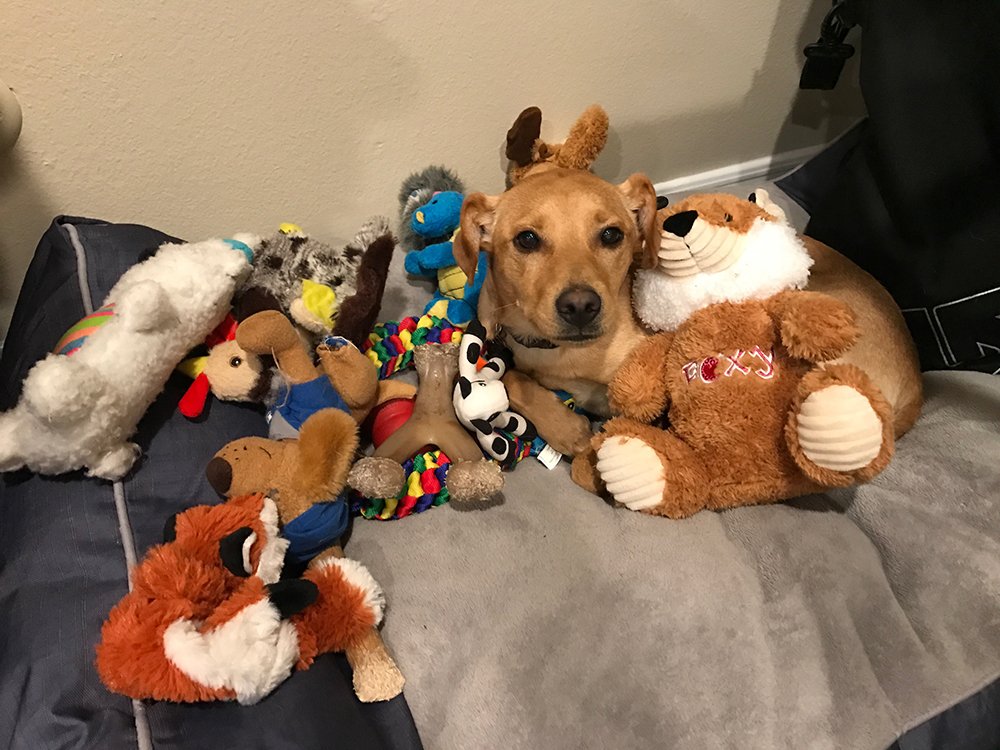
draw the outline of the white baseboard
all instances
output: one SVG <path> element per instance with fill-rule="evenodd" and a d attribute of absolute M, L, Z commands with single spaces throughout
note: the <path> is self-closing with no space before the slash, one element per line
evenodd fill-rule
<path fill-rule="evenodd" d="M 654 185 L 657 195 L 668 195 L 676 193 L 699 192 L 735 183 L 756 179 L 768 179 L 780 176 L 803 163 L 823 149 L 821 145 L 765 156 L 703 172 L 660 182 Z"/>

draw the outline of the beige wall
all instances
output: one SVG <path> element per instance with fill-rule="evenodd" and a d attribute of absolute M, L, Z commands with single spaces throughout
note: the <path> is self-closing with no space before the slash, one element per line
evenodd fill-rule
<path fill-rule="evenodd" d="M 10 156 L 0 156 L 0 331 L 4 331 L 19 285 L 37 238 L 56 212 L 146 223 L 188 238 L 251 230 L 269 232 L 281 221 L 296 221 L 315 235 L 332 240 L 345 239 L 370 213 L 394 213 L 397 185 L 407 173 L 435 161 L 454 166 L 472 189 L 502 189 L 502 136 L 519 109 L 536 103 L 546 116 L 543 136 L 561 136 L 579 110 L 600 101 L 610 113 L 613 132 L 596 171 L 613 179 L 641 169 L 658 181 L 829 140 L 859 116 L 862 107 L 852 79 L 834 95 L 796 92 L 800 48 L 815 37 L 827 0 L 519 0 L 487 3 L 474 0 L 335 0 L 328 2 L 89 0 L 53 10 L 37 0 L 4 0 L 0 6 L 0 77 L 17 92 L 25 114 L 22 138 Z"/>

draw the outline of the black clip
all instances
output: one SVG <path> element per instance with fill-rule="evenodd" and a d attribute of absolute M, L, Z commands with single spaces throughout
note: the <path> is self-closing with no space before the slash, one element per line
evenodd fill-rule
<path fill-rule="evenodd" d="M 855 23 L 856 9 L 852 0 L 834 0 L 834 5 L 822 22 L 820 38 L 817 42 L 806 46 L 804 52 L 806 59 L 800 78 L 799 89 L 831 90 L 836 86 L 845 63 L 855 53 L 855 48 L 843 41 Z"/>

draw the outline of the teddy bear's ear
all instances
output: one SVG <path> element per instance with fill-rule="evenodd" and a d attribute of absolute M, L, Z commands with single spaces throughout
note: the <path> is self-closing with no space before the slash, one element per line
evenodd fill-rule
<path fill-rule="evenodd" d="M 510 161 L 521 167 L 526 166 L 532 162 L 534 144 L 540 135 L 542 116 L 540 109 L 536 107 L 529 107 L 521 112 L 507 133 L 505 154 Z"/>
<path fill-rule="evenodd" d="M 638 252 L 637 259 L 641 268 L 651 268 L 656 267 L 660 245 L 660 232 L 656 222 L 657 198 L 653 185 L 646 175 L 636 172 L 618 186 L 622 194 L 626 207 L 634 214 L 642 239 L 642 245 Z"/>

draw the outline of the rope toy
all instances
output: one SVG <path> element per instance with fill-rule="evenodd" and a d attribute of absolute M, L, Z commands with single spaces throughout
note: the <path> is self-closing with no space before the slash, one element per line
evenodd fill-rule
<path fill-rule="evenodd" d="M 451 460 L 442 452 L 436 450 L 419 454 L 403 463 L 403 468 L 407 478 L 405 489 L 398 497 L 383 499 L 365 498 L 358 494 L 352 495 L 352 511 L 370 520 L 393 520 L 403 518 L 412 513 L 418 513 L 449 501 L 449 492 L 443 483 Z"/>
<path fill-rule="evenodd" d="M 379 379 L 385 379 L 412 366 L 414 348 L 424 343 L 459 343 L 462 331 L 446 319 L 429 315 L 424 315 L 419 317 L 408 317 L 396 322 L 392 321 L 376 326 L 363 346 L 363 350 L 375 366 L 379 368 Z"/>
<path fill-rule="evenodd" d="M 352 491 L 351 497 L 352 512 L 370 520 L 395 520 L 447 503 L 449 499 L 448 490 L 443 484 L 451 461 L 443 452 L 436 450 L 418 454 L 404 463 L 403 468 L 407 478 L 404 490 L 394 498 L 368 498 Z M 379 378 L 384 379 L 413 367 L 413 348 L 425 343 L 459 343 L 463 331 L 444 318 L 426 314 L 383 323 L 375 327 L 361 348 L 379 371 Z M 508 434 L 514 446 L 514 460 L 510 468 L 529 456 L 535 456 L 547 445 L 539 436 L 530 441 Z M 574 408 L 573 399 L 567 392 L 557 392 L 557 396 L 570 408 Z"/>

